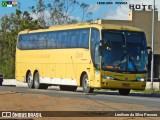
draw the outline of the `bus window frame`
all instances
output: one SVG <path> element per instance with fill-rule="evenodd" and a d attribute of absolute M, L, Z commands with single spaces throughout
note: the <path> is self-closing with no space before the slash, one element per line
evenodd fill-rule
<path fill-rule="evenodd" d="M 82 28 L 72 29 L 60 30 L 54 31 L 40 32 L 30 33 L 22 34 L 18 34 L 18 38 L 16 48 L 17 46 L 17 49 L 21 50 L 39 50 L 54 49 L 75 49 L 76 48 L 89 49 L 89 44 L 90 40 L 89 35 L 90 37 L 90 27 L 85 27 L 87 28 Z M 67 46 L 58 48 L 57 45 L 56 46 L 55 48 L 48 48 L 48 46 L 46 46 L 46 47 L 42 49 L 38 48 L 38 49 L 37 48 L 33 49 L 26 49 L 20 48 L 19 43 L 20 39 L 19 39 L 21 36 L 22 35 L 39 34 L 48 33 L 59 33 L 54 36 L 56 36 L 56 40 L 58 36 L 59 38 L 59 35 L 57 35 L 64 31 L 68 31 L 67 34 L 67 40 L 69 36 L 68 35 L 70 31 L 76 31 L 77 30 L 86 30 L 88 33 L 87 40 L 88 38 L 87 42 L 87 46 L 85 47 L 81 47 L 84 45 L 77 45 L 77 47 L 65 47 Z M 79 35 L 81 36 L 79 39 L 81 39 L 82 36 L 83 35 Z M 81 41 L 79 40 L 76 42 L 78 43 Z M 55 43 L 57 44 L 58 43 L 58 41 Z M 45 44 L 49 45 L 47 43 Z M 81 32 L 83 31 L 79 31 Z M 49 41 L 45 41 L 47 42 Z"/>

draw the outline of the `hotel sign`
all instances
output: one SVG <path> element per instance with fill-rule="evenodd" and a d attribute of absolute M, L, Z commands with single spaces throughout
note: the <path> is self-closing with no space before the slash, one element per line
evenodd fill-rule
<path fill-rule="evenodd" d="M 129 4 L 129 9 L 134 10 L 152 10 L 152 5 L 148 5 L 134 4 Z M 157 10 L 156 7 L 155 10 Z"/>

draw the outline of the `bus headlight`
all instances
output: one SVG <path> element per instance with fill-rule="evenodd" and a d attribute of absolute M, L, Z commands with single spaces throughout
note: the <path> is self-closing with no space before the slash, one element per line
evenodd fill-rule
<path fill-rule="evenodd" d="M 147 80 L 147 78 L 140 78 L 137 80 L 142 82 Z"/>
<path fill-rule="evenodd" d="M 102 76 L 102 78 L 109 79 L 110 80 L 114 80 L 115 78 L 108 76 Z"/>

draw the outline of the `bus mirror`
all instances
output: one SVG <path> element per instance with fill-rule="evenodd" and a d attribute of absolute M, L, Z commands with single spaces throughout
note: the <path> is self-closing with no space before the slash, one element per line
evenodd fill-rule
<path fill-rule="evenodd" d="M 149 63 L 152 59 L 152 51 L 149 51 L 148 57 L 148 61 Z"/>
<path fill-rule="evenodd" d="M 103 55 L 102 54 L 102 46 L 99 46 L 99 56 Z"/>
<path fill-rule="evenodd" d="M 148 57 L 148 61 L 149 63 L 152 59 L 152 53 L 151 49 L 153 49 L 149 46 L 147 46 L 147 50 L 149 50 Z"/>
<path fill-rule="evenodd" d="M 148 47 L 146 48 L 151 50 L 151 47 L 150 46 L 146 46 Z"/>
<path fill-rule="evenodd" d="M 100 40 L 99 50 L 99 54 L 101 57 L 102 53 L 102 48 L 103 42 L 104 41 Z"/>
<path fill-rule="evenodd" d="M 148 70 L 150 71 L 151 70 L 151 66 L 152 56 L 152 51 L 149 51 L 148 56 Z"/>

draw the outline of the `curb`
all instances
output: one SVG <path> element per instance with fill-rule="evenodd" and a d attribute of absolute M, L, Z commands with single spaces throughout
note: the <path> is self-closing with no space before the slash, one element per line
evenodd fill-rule
<path fill-rule="evenodd" d="M 27 83 L 25 83 L 18 81 L 14 79 L 4 79 L 2 85 L 15 85 L 17 87 L 27 87 Z"/>

